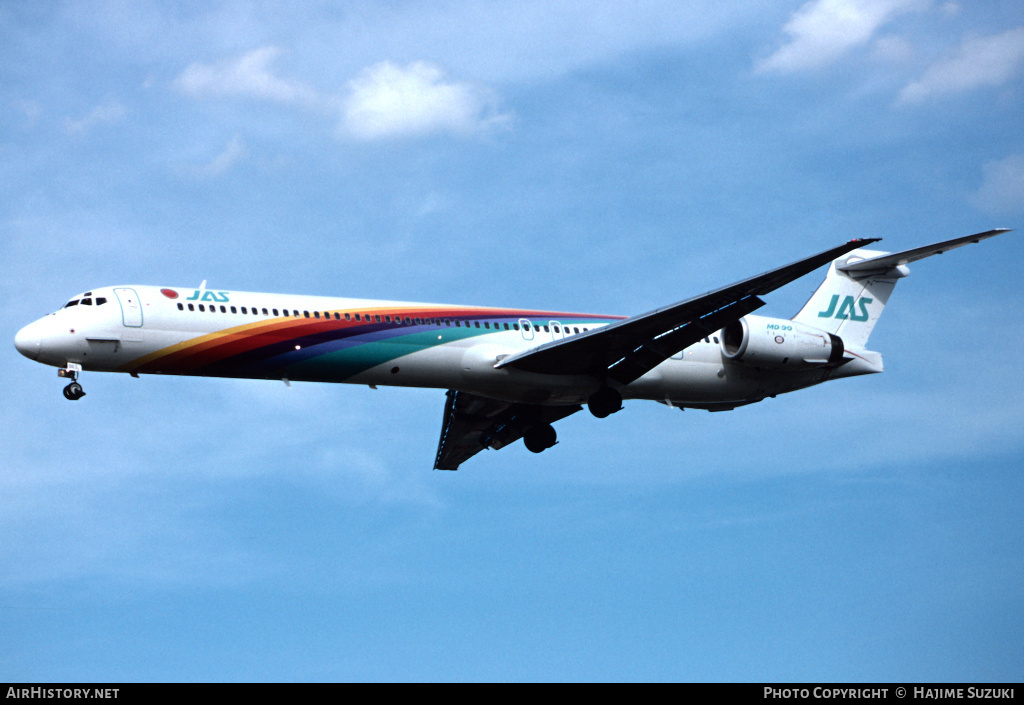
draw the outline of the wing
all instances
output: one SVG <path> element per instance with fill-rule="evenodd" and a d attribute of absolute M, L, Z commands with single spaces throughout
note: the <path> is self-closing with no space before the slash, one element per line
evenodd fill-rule
<path fill-rule="evenodd" d="M 460 464 L 485 448 L 499 449 L 520 439 L 529 428 L 540 423 L 551 424 L 580 410 L 582 406 L 545 406 L 509 403 L 455 390 L 448 390 L 442 429 L 434 469 L 439 470 L 457 470 Z"/>
<path fill-rule="evenodd" d="M 764 305 L 758 296 L 766 294 L 853 250 L 877 241 L 877 239 L 859 239 L 711 292 L 571 337 L 559 340 L 504 358 L 496 364 L 496 368 L 508 366 L 532 372 L 551 374 L 584 374 L 613 379 L 627 385 L 683 349 Z"/>

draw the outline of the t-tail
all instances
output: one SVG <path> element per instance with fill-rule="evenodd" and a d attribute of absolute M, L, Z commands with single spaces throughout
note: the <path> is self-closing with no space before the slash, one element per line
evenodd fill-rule
<path fill-rule="evenodd" d="M 792 320 L 833 334 L 841 338 L 846 349 L 862 362 L 852 367 L 861 367 L 864 363 L 877 364 L 881 372 L 881 356 L 866 350 L 868 339 L 884 308 L 898 280 L 909 275 L 908 263 L 1007 232 L 1009 229 L 995 229 L 984 232 L 896 253 L 864 249 L 855 250 L 831 263 L 824 282 Z"/>

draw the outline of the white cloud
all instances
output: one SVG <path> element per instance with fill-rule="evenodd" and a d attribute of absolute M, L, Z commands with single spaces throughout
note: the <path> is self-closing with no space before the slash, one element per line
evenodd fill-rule
<path fill-rule="evenodd" d="M 340 108 L 342 114 L 338 132 L 339 136 L 367 140 L 399 136 L 417 136 L 438 132 L 470 134 L 508 123 L 510 116 L 498 110 L 495 94 L 482 84 L 452 79 L 436 64 L 418 60 L 403 66 L 386 60 L 365 68 L 347 84 L 345 94 L 318 91 L 298 81 L 281 78 L 272 71 L 272 64 L 281 52 L 277 47 L 263 47 L 215 64 L 193 63 L 174 81 L 174 86 L 184 94 L 195 97 L 224 97 L 249 98 L 294 105 L 306 110 L 335 113 Z M 223 155 L 227 167 L 239 155 L 236 151 Z"/>
<path fill-rule="evenodd" d="M 25 118 L 23 124 L 25 129 L 31 129 L 43 114 L 43 108 L 41 104 L 36 101 L 28 100 L 16 100 L 13 104 L 16 110 L 20 112 Z"/>
<path fill-rule="evenodd" d="M 786 44 L 769 56 L 757 63 L 756 71 L 770 73 L 790 73 L 821 68 L 834 62 L 853 48 L 867 44 L 878 29 L 893 18 L 922 5 L 922 0 L 811 0 L 798 9 L 783 28 L 790 39 Z"/>
<path fill-rule="evenodd" d="M 887 64 L 899 64 L 908 60 L 914 54 L 912 45 L 906 40 L 900 37 L 893 36 L 879 37 L 874 43 L 871 58 L 877 61 Z"/>
<path fill-rule="evenodd" d="M 117 123 L 123 119 L 127 112 L 126 108 L 115 100 L 109 100 L 95 108 L 83 118 L 76 120 L 69 118 L 64 123 L 65 131 L 70 134 L 81 135 L 100 125 L 109 125 Z"/>
<path fill-rule="evenodd" d="M 204 177 L 210 177 L 217 176 L 225 172 L 238 161 L 247 155 L 247 150 L 243 141 L 240 136 L 235 135 L 228 143 L 223 151 L 208 163 L 197 170 L 198 175 Z"/>
<path fill-rule="evenodd" d="M 1019 27 L 996 35 L 968 38 L 953 56 L 928 68 L 919 80 L 906 86 L 899 97 L 905 103 L 919 102 L 935 96 L 966 91 L 983 86 L 996 86 L 1005 83 L 1016 75 L 1024 62 L 1024 27 Z"/>
<path fill-rule="evenodd" d="M 971 196 L 971 202 L 981 210 L 994 214 L 1012 214 L 1024 211 L 1024 154 L 1013 154 L 1004 159 L 988 162 L 983 167 L 984 180 L 980 188 Z"/>
<path fill-rule="evenodd" d="M 959 4 L 955 2 L 946 2 L 940 8 L 943 15 L 949 18 L 955 17 L 960 14 L 961 8 Z"/>
<path fill-rule="evenodd" d="M 247 97 L 286 103 L 314 104 L 319 100 L 316 92 L 301 83 L 280 78 L 271 71 L 271 65 L 281 52 L 279 48 L 267 46 L 253 50 L 238 57 L 213 64 L 193 63 L 173 82 L 176 87 L 188 95 L 222 97 L 226 96 Z"/>
<path fill-rule="evenodd" d="M 495 96 L 485 87 L 477 84 L 451 80 L 440 67 L 427 62 L 417 61 L 402 67 L 389 62 L 382 62 L 369 67 L 348 84 L 349 92 L 344 102 L 342 123 L 338 132 L 361 139 L 373 139 L 400 136 L 414 136 L 437 132 L 468 134 L 508 123 L 510 116 L 497 110 Z"/>

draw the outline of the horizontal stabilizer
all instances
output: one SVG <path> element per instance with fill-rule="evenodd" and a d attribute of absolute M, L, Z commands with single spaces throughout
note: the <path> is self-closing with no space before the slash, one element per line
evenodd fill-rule
<path fill-rule="evenodd" d="M 976 234 L 899 252 L 850 262 L 843 264 L 837 264 L 837 269 L 846 273 L 856 279 L 860 279 L 872 276 L 880 276 L 892 273 L 899 267 L 921 259 L 969 244 L 976 243 L 982 240 L 1010 231 L 1005 228 L 999 228 Z M 906 272 L 895 275 L 904 276 Z"/>

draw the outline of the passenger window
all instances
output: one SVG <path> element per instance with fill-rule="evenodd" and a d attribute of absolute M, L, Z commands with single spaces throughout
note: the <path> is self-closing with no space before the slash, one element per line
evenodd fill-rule
<path fill-rule="evenodd" d="M 573 330 L 575 334 L 579 334 L 580 331 L 578 327 L 573 327 Z"/>
<path fill-rule="evenodd" d="M 314 314 L 314 318 L 319 319 L 320 317 L 320 313 L 317 311 L 315 311 Z M 308 318 L 308 315 L 307 316 Z"/>
<path fill-rule="evenodd" d="M 230 307 L 231 313 L 236 314 L 237 312 L 237 310 L 235 306 L 232 306 Z M 223 310 L 223 305 L 222 307 L 222 312 Z"/>
<path fill-rule="evenodd" d="M 274 317 L 279 315 L 278 309 L 274 308 L 275 309 L 272 309 Z M 264 309 L 264 312 L 266 312 L 266 309 Z"/>
<path fill-rule="evenodd" d="M 183 304 L 179 302 L 177 305 L 178 310 L 184 310 L 184 306 Z"/>
<path fill-rule="evenodd" d="M 713 340 L 715 344 L 719 344 L 719 339 L 716 335 L 714 338 L 713 336 Z"/>
<path fill-rule="evenodd" d="M 484 326 L 486 329 L 490 329 L 490 323 L 485 321 Z"/>
<path fill-rule="evenodd" d="M 382 322 L 382 319 L 380 315 L 375 315 L 375 322 L 379 323 Z"/>
<path fill-rule="evenodd" d="M 240 308 L 242 314 L 247 314 L 247 307 L 244 306 Z"/>
<path fill-rule="evenodd" d="M 518 323 L 513 323 L 512 325 L 514 330 L 519 331 L 520 329 L 520 327 Z"/>
<path fill-rule="evenodd" d="M 268 310 L 267 308 L 263 308 L 262 311 L 263 315 L 270 315 L 268 314 Z M 274 312 L 274 315 L 277 315 L 276 309 Z"/>
<path fill-rule="evenodd" d="M 227 311 L 225 306 L 221 305 L 220 308 L 220 312 L 222 313 L 226 313 Z"/>
<path fill-rule="evenodd" d="M 190 303 L 188 305 L 188 310 L 190 311 L 194 311 L 194 305 Z"/>

